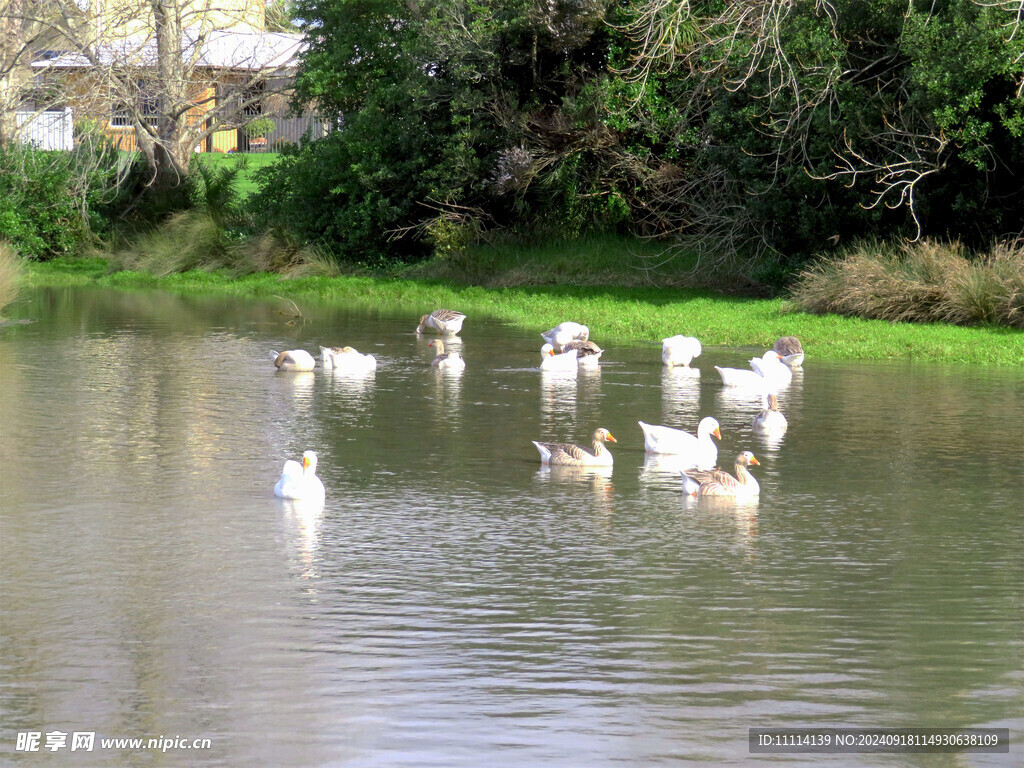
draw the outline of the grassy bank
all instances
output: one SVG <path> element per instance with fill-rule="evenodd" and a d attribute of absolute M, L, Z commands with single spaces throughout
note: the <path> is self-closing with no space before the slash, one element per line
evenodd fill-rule
<path fill-rule="evenodd" d="M 108 273 L 106 262 L 100 259 L 64 260 L 33 264 L 27 273 L 27 286 L 95 285 L 135 290 L 144 289 L 293 298 L 301 304 L 302 299 L 393 306 L 414 316 L 437 307 L 452 307 L 471 314 L 488 314 L 509 323 L 538 332 L 569 318 L 589 325 L 598 343 L 651 342 L 679 333 L 697 336 L 706 345 L 768 347 L 781 335 L 799 335 L 812 359 L 903 359 L 1024 366 L 1024 332 L 1005 328 L 910 324 L 788 311 L 783 299 L 755 299 L 721 295 L 705 290 L 641 286 L 532 285 L 481 287 L 423 278 L 354 276 L 282 278 L 274 274 L 256 274 L 235 278 L 225 274 L 195 271 L 161 277 L 135 272 Z M 518 268 L 529 271 L 528 256 L 520 252 Z"/>

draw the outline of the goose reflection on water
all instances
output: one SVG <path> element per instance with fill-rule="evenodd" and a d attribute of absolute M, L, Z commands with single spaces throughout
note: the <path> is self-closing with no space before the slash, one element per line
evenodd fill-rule
<path fill-rule="evenodd" d="M 464 367 L 454 368 L 432 368 L 430 374 L 434 381 L 434 393 L 431 399 L 431 411 L 438 424 L 448 424 L 453 427 L 462 423 L 462 412 L 463 396 L 462 392 Z"/>
<path fill-rule="evenodd" d="M 577 380 L 577 399 L 585 403 L 589 403 L 593 406 L 601 396 L 601 387 L 602 375 L 600 367 L 589 367 L 591 368 L 580 367 Z"/>
<path fill-rule="evenodd" d="M 722 424 L 740 425 L 749 426 L 753 415 L 759 410 L 764 393 L 759 390 L 752 389 L 723 387 L 715 395 L 715 412 Z"/>
<path fill-rule="evenodd" d="M 341 396 L 342 405 L 334 412 L 339 415 L 342 421 L 350 426 L 362 422 L 373 412 L 375 400 L 376 382 L 376 371 L 372 369 L 361 371 L 326 370 L 325 374 L 335 392 Z"/>
<path fill-rule="evenodd" d="M 757 549 L 753 546 L 758 534 L 758 497 L 742 499 L 714 496 L 696 497 L 683 493 L 682 507 L 688 514 L 687 521 L 690 526 L 710 526 L 731 528 L 737 543 L 748 561 L 753 561 Z"/>
<path fill-rule="evenodd" d="M 699 369 L 687 367 L 665 366 L 662 370 L 661 380 L 662 384 L 662 423 L 689 423 L 697 420 L 699 413 L 701 384 L 700 380 L 701 374 Z"/>
<path fill-rule="evenodd" d="M 542 419 L 542 425 L 550 432 L 549 427 L 556 425 L 571 427 L 576 426 L 578 378 L 576 372 L 570 373 L 555 371 L 540 371 L 540 408 Z"/>
<path fill-rule="evenodd" d="M 305 412 L 311 407 L 314 397 L 315 374 L 309 370 L 305 372 L 292 372 L 282 375 L 275 376 L 275 384 L 288 393 L 299 410 Z"/>
<path fill-rule="evenodd" d="M 324 502 L 315 500 L 278 500 L 285 514 L 284 518 L 288 543 L 297 568 L 301 573 L 303 579 L 318 579 L 319 573 L 317 568 L 322 540 L 321 530 L 323 521 Z"/>
<path fill-rule="evenodd" d="M 542 483 L 561 486 L 589 487 L 600 512 L 611 513 L 611 501 L 614 490 L 612 480 L 613 466 L 587 466 L 543 465 L 536 474 L 537 480 Z"/>
<path fill-rule="evenodd" d="M 683 484 L 681 478 L 682 471 L 693 466 L 686 456 L 671 454 L 655 454 L 649 453 L 645 455 L 644 462 L 639 471 L 640 481 L 646 484 L 669 486 L 682 492 Z"/>

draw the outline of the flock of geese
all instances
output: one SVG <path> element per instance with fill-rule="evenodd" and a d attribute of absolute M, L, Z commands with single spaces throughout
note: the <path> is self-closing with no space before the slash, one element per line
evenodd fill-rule
<path fill-rule="evenodd" d="M 717 468 L 718 449 L 714 438 L 721 439 L 719 422 L 711 416 L 699 421 L 696 436 L 680 429 L 640 422 L 647 454 L 669 454 L 679 460 L 685 493 L 698 497 L 757 498 L 761 488 L 747 467 L 760 464 L 752 452 L 745 449 L 734 458 L 734 475 Z M 752 419 L 753 431 L 768 436 L 779 436 L 788 428 L 786 418 L 778 408 L 777 391 L 791 382 L 794 369 L 801 367 L 805 356 L 798 337 L 780 337 L 771 349 L 749 361 L 750 369 L 715 367 L 725 387 L 742 388 L 761 396 L 762 408 Z M 589 327 L 569 320 L 541 334 L 545 342 L 541 348 L 541 370 L 570 372 L 598 366 L 603 350 L 589 339 Z M 543 464 L 551 466 L 592 467 L 612 467 L 613 458 L 605 443 L 618 441 L 603 426 L 594 432 L 589 448 L 569 443 L 533 441 Z M 441 308 L 420 318 L 415 332 L 439 334 L 429 345 L 436 349 L 431 365 L 441 370 L 462 371 L 466 364 L 459 352 L 446 349 L 443 338 L 460 334 L 466 314 Z M 284 499 L 324 502 L 325 491 L 322 481 L 316 476 L 317 454 L 306 450 L 301 461 L 287 460 L 273 493 Z M 320 347 L 322 368 L 351 373 L 364 373 L 376 369 L 376 358 L 349 347 Z M 697 338 L 678 335 L 662 340 L 662 361 L 668 367 L 687 367 L 703 351 Z M 282 371 L 312 371 L 317 363 L 315 357 L 303 349 L 270 353 L 276 367 Z"/>

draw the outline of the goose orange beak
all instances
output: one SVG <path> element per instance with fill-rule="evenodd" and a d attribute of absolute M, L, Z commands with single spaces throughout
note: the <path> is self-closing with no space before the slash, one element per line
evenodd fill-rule
<path fill-rule="evenodd" d="M 606 441 L 614 442 L 618 442 L 617 441 L 613 436 L 613 435 L 609 433 L 607 434 L 606 435 Z"/>
<path fill-rule="evenodd" d="M 761 463 L 756 459 L 757 458 L 752 456 L 750 459 L 750 463 L 755 465 L 759 465 Z"/>
<path fill-rule="evenodd" d="M 716 427 L 711 434 L 718 439 L 721 440 L 721 436 L 720 431 L 718 427 Z"/>

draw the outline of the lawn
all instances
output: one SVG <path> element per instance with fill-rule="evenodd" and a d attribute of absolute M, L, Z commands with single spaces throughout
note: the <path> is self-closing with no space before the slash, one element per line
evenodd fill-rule
<path fill-rule="evenodd" d="M 203 153 L 196 156 L 197 161 L 213 168 L 217 168 L 240 165 L 242 169 L 239 178 L 239 197 L 242 202 L 258 189 L 252 180 L 253 172 L 276 162 L 279 157 L 279 153 L 247 153 L 243 154 Z"/>

